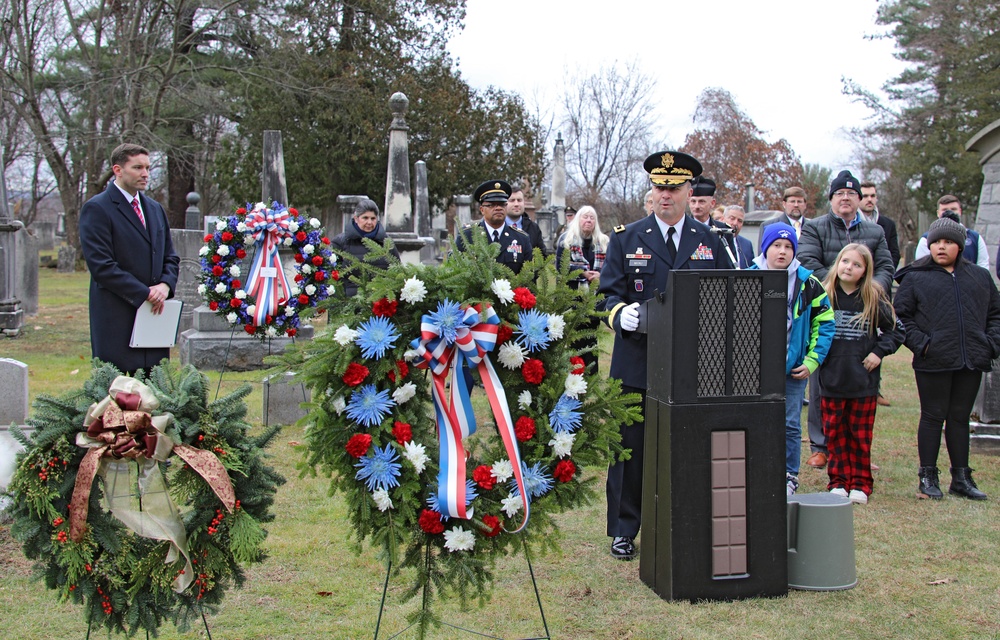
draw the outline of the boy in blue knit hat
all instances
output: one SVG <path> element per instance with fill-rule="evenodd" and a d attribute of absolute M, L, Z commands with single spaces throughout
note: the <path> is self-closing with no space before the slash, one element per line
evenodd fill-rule
<path fill-rule="evenodd" d="M 780 222 L 764 226 L 761 243 L 762 253 L 754 259 L 750 269 L 784 269 L 788 275 L 786 326 L 787 347 L 786 368 L 786 493 L 791 496 L 797 491 L 801 452 L 801 417 L 804 393 L 809 377 L 822 363 L 829 350 L 835 331 L 834 314 L 822 284 L 810 271 L 801 265 L 796 257 L 798 243 L 795 230 L 788 224 Z"/>

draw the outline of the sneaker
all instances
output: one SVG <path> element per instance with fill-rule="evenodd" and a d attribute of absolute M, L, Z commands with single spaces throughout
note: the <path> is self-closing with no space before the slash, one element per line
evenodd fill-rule
<path fill-rule="evenodd" d="M 632 559 L 638 554 L 632 537 L 614 537 L 611 544 L 611 555 L 616 559 L 627 561 Z"/>
<path fill-rule="evenodd" d="M 846 489 L 842 487 L 837 487 L 830 490 L 829 493 L 835 495 L 847 498 L 848 497 L 848 493 Z"/>
<path fill-rule="evenodd" d="M 868 504 L 868 496 L 862 491 L 854 489 L 850 491 L 849 496 L 850 501 L 855 504 Z"/>
<path fill-rule="evenodd" d="M 786 473 L 786 496 L 790 496 L 794 495 L 797 491 L 799 485 L 799 481 L 797 476 L 790 474 Z"/>

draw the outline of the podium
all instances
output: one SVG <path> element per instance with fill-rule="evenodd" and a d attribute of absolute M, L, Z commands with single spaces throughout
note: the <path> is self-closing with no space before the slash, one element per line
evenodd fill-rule
<path fill-rule="evenodd" d="M 666 600 L 726 600 L 787 595 L 784 393 L 785 387 L 787 274 L 783 271 L 735 270 L 681 270 L 669 272 L 667 290 L 646 303 L 648 366 L 643 474 L 641 580 Z"/>

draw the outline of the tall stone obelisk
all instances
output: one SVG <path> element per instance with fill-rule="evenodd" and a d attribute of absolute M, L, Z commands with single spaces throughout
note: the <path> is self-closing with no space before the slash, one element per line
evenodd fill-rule
<path fill-rule="evenodd" d="M 405 122 L 405 114 L 408 108 L 408 99 L 402 92 L 396 92 L 391 97 L 389 102 L 393 115 L 390 131 L 385 203 L 384 211 L 387 234 L 392 240 L 399 251 L 404 263 L 420 264 L 420 249 L 425 245 L 416 232 L 410 188 L 410 174 L 408 156 L 408 127 Z"/>
<path fill-rule="evenodd" d="M 558 213 L 558 220 L 560 225 L 565 225 L 566 183 L 565 149 L 561 133 L 558 133 L 553 153 L 552 185 L 550 206 L 554 208 Z"/>

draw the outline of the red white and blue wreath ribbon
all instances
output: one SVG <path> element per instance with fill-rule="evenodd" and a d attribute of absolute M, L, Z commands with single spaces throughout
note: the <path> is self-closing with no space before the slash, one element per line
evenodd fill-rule
<path fill-rule="evenodd" d="M 478 305 L 465 307 L 462 322 L 456 329 L 454 342 L 450 344 L 442 337 L 442 327 L 429 315 L 422 315 L 421 337 L 410 344 L 423 361 L 416 366 L 431 369 L 433 376 L 432 394 L 436 411 L 439 448 L 438 502 L 444 516 L 469 519 L 466 508 L 466 455 L 462 441 L 476 431 L 477 426 L 463 365 L 467 362 L 478 369 L 501 437 L 513 468 L 515 481 L 523 504 L 523 518 L 515 533 L 524 528 L 529 518 L 529 501 L 523 478 L 521 459 L 513 424 L 503 387 L 487 355 L 495 346 L 500 320 L 490 304 L 483 309 Z M 451 374 L 451 395 L 446 392 L 446 378 Z"/>
<path fill-rule="evenodd" d="M 256 244 L 256 248 L 247 283 L 246 291 L 255 298 L 254 322 L 257 326 L 266 324 L 268 316 L 274 316 L 277 312 L 279 305 L 289 300 L 289 286 L 280 262 L 278 251 L 284 238 L 290 236 L 289 225 L 289 213 L 287 207 L 275 204 L 271 209 L 259 204 L 246 217 L 246 225 Z"/>

